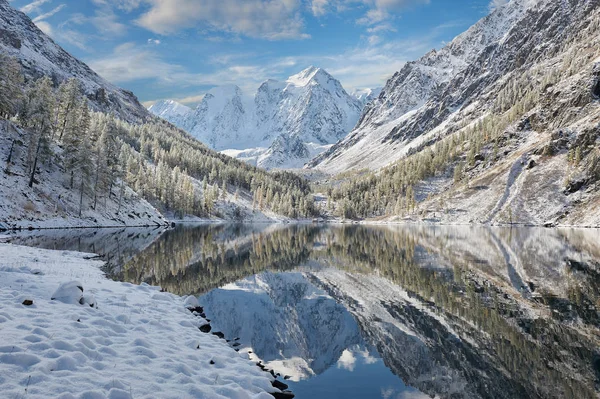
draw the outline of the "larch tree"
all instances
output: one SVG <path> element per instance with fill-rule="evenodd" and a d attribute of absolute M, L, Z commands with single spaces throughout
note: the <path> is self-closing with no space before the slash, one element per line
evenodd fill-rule
<path fill-rule="evenodd" d="M 0 117 L 7 118 L 13 115 L 16 111 L 22 96 L 23 76 L 21 72 L 21 67 L 17 59 L 3 53 L 0 53 Z"/>
<path fill-rule="evenodd" d="M 50 138 L 52 131 L 52 115 L 55 103 L 52 88 L 52 83 L 49 77 L 43 77 L 35 82 L 28 89 L 25 96 L 25 103 L 20 117 L 28 129 L 28 156 L 27 158 L 30 169 L 29 188 L 36 182 L 35 177 L 39 161 L 44 160 L 50 155 Z"/>

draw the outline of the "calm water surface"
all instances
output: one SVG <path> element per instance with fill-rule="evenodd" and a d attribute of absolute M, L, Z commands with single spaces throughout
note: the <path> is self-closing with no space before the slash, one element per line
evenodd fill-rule
<path fill-rule="evenodd" d="M 243 353 L 288 377 L 290 388 L 298 398 L 589 398 L 600 398 L 600 230 L 398 226 L 386 227 L 299 225 L 214 225 L 176 228 L 168 231 L 140 229 L 27 232 L 13 238 L 11 242 L 49 248 L 95 252 L 105 256 L 107 274 L 117 280 L 158 285 L 175 294 L 198 296 L 215 331 L 222 331 Z"/>

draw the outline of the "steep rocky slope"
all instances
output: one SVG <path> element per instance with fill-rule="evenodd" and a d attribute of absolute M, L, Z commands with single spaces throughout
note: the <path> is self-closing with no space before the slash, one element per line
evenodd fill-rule
<path fill-rule="evenodd" d="M 212 148 L 262 167 L 269 168 L 301 167 L 306 162 L 342 138 L 351 130 L 358 119 L 363 101 L 348 95 L 339 82 L 324 70 L 316 67 L 310 67 L 284 81 L 268 80 L 261 85 L 253 98 L 246 98 L 238 86 L 224 86 L 211 89 L 195 109 L 187 112 L 182 105 L 170 100 L 160 102 L 149 108 L 151 112 L 186 130 L 195 137 Z"/>
<path fill-rule="evenodd" d="M 51 76 L 53 80 L 57 84 L 71 77 L 79 79 L 92 107 L 97 111 L 110 112 L 129 122 L 139 122 L 146 119 L 151 118 L 151 114 L 140 104 L 132 92 L 122 89 L 108 82 L 93 71 L 85 64 L 71 55 L 58 45 L 35 25 L 27 15 L 13 8 L 7 0 L 0 0 L 0 51 L 7 53 L 18 58 L 23 66 L 26 78 L 33 79 L 43 76 Z"/>
<path fill-rule="evenodd" d="M 453 146 L 463 152 L 415 188 L 418 202 L 434 197 L 417 209 L 428 220 L 449 222 L 599 225 L 600 221 L 597 190 L 600 107 L 600 82 L 599 0 L 552 1 L 548 0 L 512 0 L 486 17 L 439 51 L 432 51 L 419 60 L 408 64 L 388 81 L 381 95 L 366 107 L 356 128 L 343 140 L 308 165 L 329 173 L 366 168 L 378 170 L 393 161 L 414 158 L 415 154 L 431 154 L 432 159 L 445 147 Z M 453 180 L 453 169 L 460 164 L 464 171 Z M 574 161 L 577 151 L 581 157 Z"/>

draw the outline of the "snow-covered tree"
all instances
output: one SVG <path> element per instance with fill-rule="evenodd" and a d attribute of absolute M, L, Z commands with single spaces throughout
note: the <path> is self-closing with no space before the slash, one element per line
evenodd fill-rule
<path fill-rule="evenodd" d="M 34 82 L 27 90 L 23 107 L 20 117 L 28 132 L 28 154 L 27 159 L 30 170 L 29 186 L 32 187 L 35 182 L 35 176 L 39 161 L 44 160 L 50 155 L 50 138 L 52 130 L 52 115 L 55 102 L 52 89 L 52 83 L 49 77 L 44 77 Z"/>
<path fill-rule="evenodd" d="M 15 113 L 19 104 L 22 94 L 23 77 L 21 71 L 21 67 L 18 60 L 3 53 L 0 53 L 0 117 L 7 118 Z"/>

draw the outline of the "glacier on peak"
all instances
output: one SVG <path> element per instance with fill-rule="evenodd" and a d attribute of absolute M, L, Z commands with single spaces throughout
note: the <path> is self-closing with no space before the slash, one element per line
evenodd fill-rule
<path fill-rule="evenodd" d="M 363 103 L 346 92 L 340 82 L 323 69 L 311 66 L 283 81 L 270 79 L 262 83 L 253 97 L 245 95 L 239 87 L 234 85 L 220 86 L 210 89 L 196 109 L 185 110 L 184 106 L 172 100 L 164 100 L 149 108 L 151 112 L 187 131 L 193 136 L 214 149 L 235 156 L 239 154 L 247 162 L 266 168 L 282 168 L 299 167 L 344 137 L 355 125 L 361 112 Z"/>

